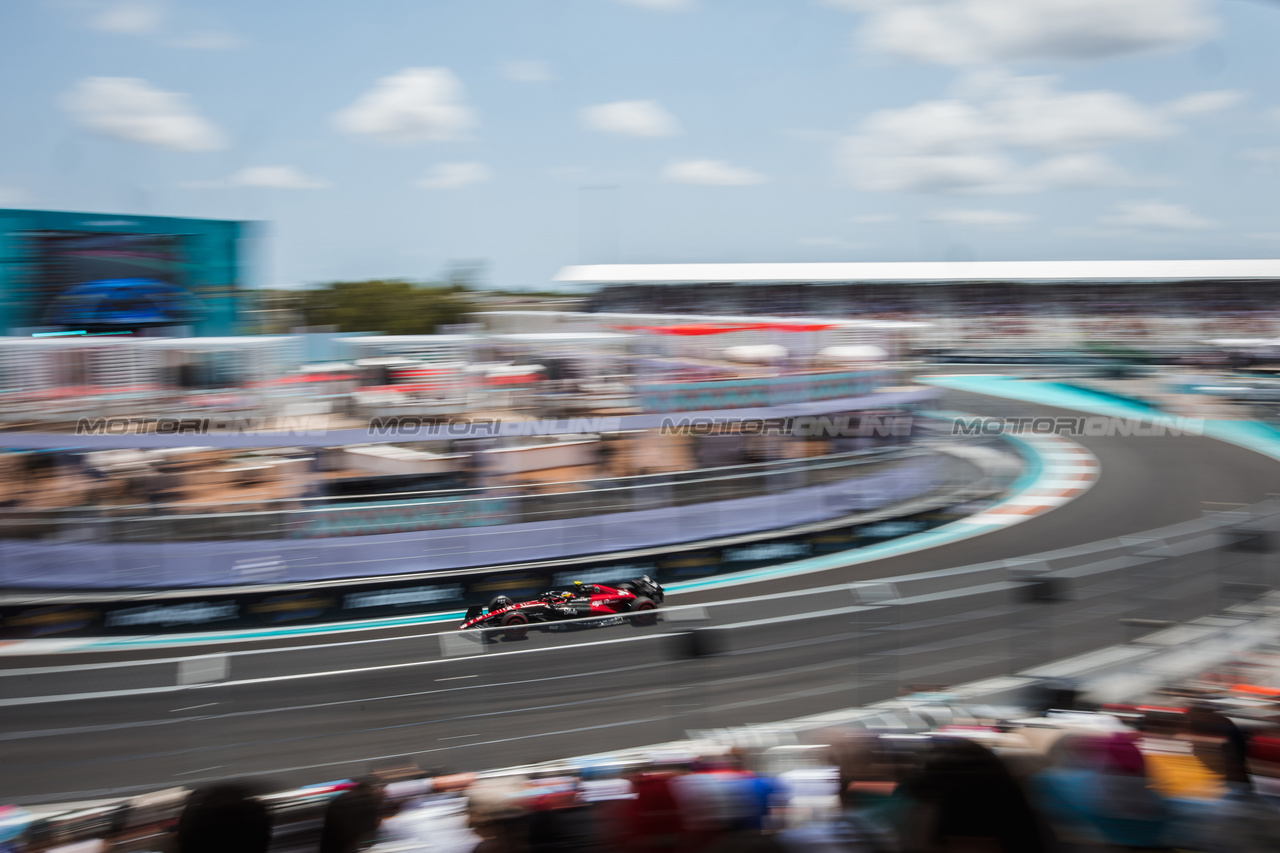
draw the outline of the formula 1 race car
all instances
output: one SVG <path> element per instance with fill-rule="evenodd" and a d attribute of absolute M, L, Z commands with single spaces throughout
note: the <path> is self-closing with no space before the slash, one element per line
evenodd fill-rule
<path fill-rule="evenodd" d="M 561 623 L 569 620 L 617 615 L 620 621 L 629 621 L 634 625 L 651 625 L 657 623 L 657 615 L 652 613 L 664 600 L 664 588 L 645 575 L 638 579 L 619 583 L 614 587 L 576 582 L 573 591 L 549 591 L 531 600 L 516 603 L 506 596 L 498 596 L 491 601 L 487 609 L 477 604 L 469 607 L 459 630 L 500 627 L 505 628 L 499 635 L 508 640 L 519 640 L 527 636 L 531 626 L 553 628 L 549 623 Z M 620 616 L 629 613 L 641 614 L 629 617 Z"/>

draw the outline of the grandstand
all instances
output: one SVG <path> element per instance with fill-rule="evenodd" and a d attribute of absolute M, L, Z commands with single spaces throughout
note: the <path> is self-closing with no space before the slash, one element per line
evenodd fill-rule
<path fill-rule="evenodd" d="M 600 313 L 667 313 L 845 317 L 872 320 L 923 320 L 933 325 L 921 328 L 913 342 L 919 346 L 1073 346 L 1087 341 L 1178 346 L 1223 336 L 1275 337 L 1280 330 L 1280 316 L 1275 289 L 1280 282 L 1280 259 L 1253 260 L 837 263 L 687 264 L 625 264 L 564 267 L 556 281 L 597 286 L 585 310 Z"/>

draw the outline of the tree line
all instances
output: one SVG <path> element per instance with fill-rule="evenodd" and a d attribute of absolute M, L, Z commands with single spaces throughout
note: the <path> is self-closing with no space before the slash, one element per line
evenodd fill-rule
<path fill-rule="evenodd" d="M 373 280 L 329 283 L 302 290 L 265 290 L 259 292 L 263 331 L 267 333 L 285 333 L 300 327 L 321 327 L 340 332 L 379 332 L 391 335 L 433 334 L 439 327 L 463 323 L 467 315 L 477 309 L 468 287 L 461 283 L 419 283 L 401 279 Z"/>

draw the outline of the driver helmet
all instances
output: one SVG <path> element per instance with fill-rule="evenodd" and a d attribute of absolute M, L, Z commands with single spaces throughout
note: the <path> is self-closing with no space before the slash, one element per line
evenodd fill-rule
<path fill-rule="evenodd" d="M 565 599 L 571 599 L 574 597 L 572 592 L 564 592 L 561 597 Z"/>

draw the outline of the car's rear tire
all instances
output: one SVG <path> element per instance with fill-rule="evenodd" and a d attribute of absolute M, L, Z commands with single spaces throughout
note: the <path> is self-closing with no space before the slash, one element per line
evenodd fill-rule
<path fill-rule="evenodd" d="M 494 598 L 489 602 L 488 609 L 490 613 L 500 610 L 511 605 L 513 602 L 509 597 L 500 595 Z"/>
<path fill-rule="evenodd" d="M 528 625 L 528 619 L 524 614 L 517 612 L 513 612 L 504 616 L 502 620 L 502 624 L 505 629 L 502 633 L 503 638 L 507 640 L 521 640 L 526 638 L 529 630 Z"/>
<path fill-rule="evenodd" d="M 655 602 L 645 597 L 637 597 L 631 606 L 631 613 L 642 614 L 633 617 L 629 620 L 634 627 L 655 625 L 658 620 Z"/>

